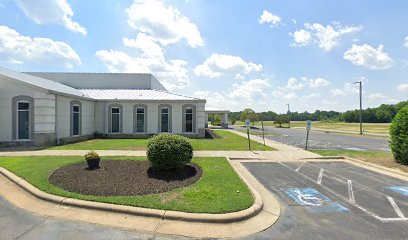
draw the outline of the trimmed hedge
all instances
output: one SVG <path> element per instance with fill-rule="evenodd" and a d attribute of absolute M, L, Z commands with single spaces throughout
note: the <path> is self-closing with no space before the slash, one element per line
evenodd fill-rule
<path fill-rule="evenodd" d="M 408 105 L 403 108 L 399 110 L 392 122 L 390 128 L 390 138 L 391 136 L 390 143 L 391 149 L 395 160 L 399 163 L 406 165 L 408 165 Z"/>
<path fill-rule="evenodd" d="M 180 169 L 184 168 L 185 165 L 190 162 L 193 156 L 193 149 L 191 144 L 188 138 L 182 136 L 171 134 L 162 134 L 154 136 L 150 139 L 147 145 L 147 157 L 151 164 L 154 169 L 161 171 L 168 171 Z"/>

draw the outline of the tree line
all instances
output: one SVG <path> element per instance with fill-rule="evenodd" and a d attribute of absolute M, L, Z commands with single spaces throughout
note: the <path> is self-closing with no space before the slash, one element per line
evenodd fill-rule
<path fill-rule="evenodd" d="M 246 119 L 251 119 L 251 121 L 275 121 L 287 117 L 292 121 L 304 121 L 308 120 L 317 121 L 334 121 L 354 123 L 355 122 L 359 122 L 359 110 L 350 110 L 345 112 L 329 111 L 323 111 L 317 110 L 313 113 L 305 112 L 291 112 L 288 114 L 278 114 L 272 111 L 256 113 L 251 109 L 245 109 L 244 111 L 236 112 L 231 112 L 229 115 L 230 120 L 234 122 L 238 120 L 243 121 Z M 398 111 L 408 104 L 408 101 L 403 101 L 396 104 L 383 104 L 375 108 L 368 108 L 363 110 L 362 113 L 363 122 L 370 123 L 388 123 L 392 121 Z"/>

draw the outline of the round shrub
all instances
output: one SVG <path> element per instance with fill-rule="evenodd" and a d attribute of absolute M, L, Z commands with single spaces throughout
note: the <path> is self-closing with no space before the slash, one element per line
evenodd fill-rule
<path fill-rule="evenodd" d="M 193 156 L 193 149 L 191 144 L 188 138 L 182 136 L 170 134 L 161 134 L 153 137 L 149 140 L 147 147 L 147 156 L 153 168 L 160 171 L 168 171 L 180 169 L 184 168 L 185 165 L 190 162 Z"/>
<path fill-rule="evenodd" d="M 406 106 L 399 110 L 392 122 L 390 128 L 390 138 L 391 136 L 390 143 L 392 152 L 395 160 L 399 163 L 406 165 L 408 165 L 408 104 Z"/>

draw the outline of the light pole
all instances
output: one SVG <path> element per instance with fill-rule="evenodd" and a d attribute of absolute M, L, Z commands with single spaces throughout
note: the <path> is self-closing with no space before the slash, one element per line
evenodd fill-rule
<path fill-rule="evenodd" d="M 359 84 L 359 92 L 360 108 L 359 120 L 360 124 L 360 134 L 363 134 L 362 123 L 362 82 L 361 80 L 359 81 L 354 82 L 354 84 Z"/>
<path fill-rule="evenodd" d="M 288 114 L 289 127 L 290 129 L 290 104 L 289 103 L 285 105 L 289 106 L 288 107 L 287 116 Z"/>

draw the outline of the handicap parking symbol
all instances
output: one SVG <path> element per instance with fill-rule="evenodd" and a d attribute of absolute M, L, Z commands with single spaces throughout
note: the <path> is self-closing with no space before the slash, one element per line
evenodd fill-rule
<path fill-rule="evenodd" d="M 391 186 L 393 187 L 388 187 L 389 189 L 393 191 L 401 194 L 408 197 L 408 186 Z"/>
<path fill-rule="evenodd" d="M 340 212 L 344 211 L 348 211 L 348 209 L 340 204 L 331 200 L 331 199 L 324 195 L 319 192 L 313 188 L 285 188 L 281 190 L 285 193 L 293 200 L 297 203 L 302 206 L 309 207 L 310 212 L 325 212 L 340 211 Z"/>

